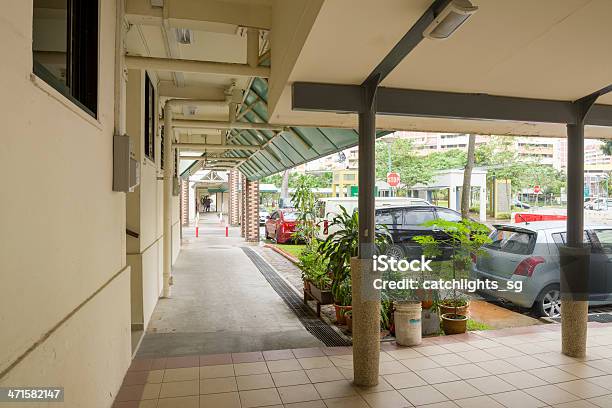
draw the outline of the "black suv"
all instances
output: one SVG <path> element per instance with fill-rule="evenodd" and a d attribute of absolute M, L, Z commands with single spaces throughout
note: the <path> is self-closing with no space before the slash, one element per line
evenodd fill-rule
<path fill-rule="evenodd" d="M 462 219 L 461 215 L 456 211 L 447 208 L 434 206 L 399 206 L 395 207 L 388 207 L 376 209 L 375 214 L 376 224 L 386 226 L 393 239 L 393 244 L 389 245 L 386 250 L 386 255 L 393 257 L 397 259 L 418 257 L 423 253 L 419 244 L 412 240 L 413 237 L 423 235 L 430 235 L 443 239 L 447 238 L 445 234 L 433 226 L 423 226 L 424 223 L 431 220 L 440 219 L 456 222 Z"/>

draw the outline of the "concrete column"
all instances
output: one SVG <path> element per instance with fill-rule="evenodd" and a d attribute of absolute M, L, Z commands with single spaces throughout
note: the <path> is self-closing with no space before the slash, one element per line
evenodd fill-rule
<path fill-rule="evenodd" d="M 232 226 L 238 226 L 240 222 L 239 219 L 239 213 L 240 215 L 239 206 L 240 195 L 239 186 L 239 172 L 236 170 L 230 170 L 228 183 L 229 185 L 229 224 Z"/>
<path fill-rule="evenodd" d="M 351 260 L 353 320 L 353 345 L 354 383 L 359 386 L 373 386 L 378 384 L 380 349 L 380 290 L 374 289 L 373 281 L 377 276 L 372 267 L 372 257 L 375 253 L 375 200 L 374 196 L 375 184 L 375 144 L 376 128 L 375 124 L 376 114 L 375 110 L 376 84 L 369 84 L 362 87 L 364 94 L 364 107 L 359 114 L 359 194 L 358 198 L 359 218 L 359 242 L 358 257 Z"/>
<path fill-rule="evenodd" d="M 246 187 L 244 194 L 246 198 L 246 204 L 244 208 L 245 218 L 245 237 L 247 242 L 259 242 L 259 182 L 255 181 L 245 180 Z"/>
<path fill-rule="evenodd" d="M 567 194 L 567 236 L 566 247 L 560 248 L 561 264 L 561 294 L 562 352 L 568 356 L 580 358 L 586 356 L 586 342 L 588 317 L 589 267 L 590 248 L 583 247 L 584 215 L 583 201 L 584 181 L 584 122 L 581 117 L 576 124 L 567 126 L 568 143 Z"/>

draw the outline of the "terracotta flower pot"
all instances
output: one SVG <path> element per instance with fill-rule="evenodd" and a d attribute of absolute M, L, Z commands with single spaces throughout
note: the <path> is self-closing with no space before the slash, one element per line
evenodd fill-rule
<path fill-rule="evenodd" d="M 465 315 L 467 316 L 469 307 L 469 301 L 466 305 L 457 307 L 441 304 L 439 306 L 440 311 L 440 315 L 448 314 L 452 314 Z"/>
<path fill-rule="evenodd" d="M 433 305 L 433 300 L 422 300 L 421 302 L 422 308 L 423 310 L 427 310 L 431 308 Z"/>
<path fill-rule="evenodd" d="M 352 310 L 352 306 L 342 306 L 335 304 L 334 304 L 336 316 L 336 323 L 339 325 L 345 325 L 346 323 L 346 319 L 345 312 L 349 310 Z"/>
<path fill-rule="evenodd" d="M 349 313 L 349 315 L 345 315 L 346 324 L 347 326 L 347 330 L 350 332 L 352 332 L 352 317 Z"/>
<path fill-rule="evenodd" d="M 467 332 L 467 325 L 468 317 L 465 315 L 450 313 L 448 314 L 444 314 L 441 316 L 442 322 L 442 329 L 446 335 L 461 334 Z"/>

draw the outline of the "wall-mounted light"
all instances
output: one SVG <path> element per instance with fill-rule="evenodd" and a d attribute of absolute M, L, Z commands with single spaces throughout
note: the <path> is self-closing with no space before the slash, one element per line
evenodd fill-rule
<path fill-rule="evenodd" d="M 424 37 L 436 40 L 445 39 L 449 37 L 472 15 L 478 10 L 478 7 L 473 5 L 469 0 L 451 0 L 434 18 L 431 24 L 424 30 L 423 35 Z"/>
<path fill-rule="evenodd" d="M 192 43 L 192 39 L 191 32 L 189 29 L 181 28 L 176 28 L 175 31 L 177 39 L 177 40 L 180 44 L 184 44 L 189 45 Z"/>

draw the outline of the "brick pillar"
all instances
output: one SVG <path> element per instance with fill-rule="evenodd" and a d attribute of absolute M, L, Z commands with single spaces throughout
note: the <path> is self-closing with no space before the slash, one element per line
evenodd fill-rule
<path fill-rule="evenodd" d="M 187 226 L 189 222 L 189 181 L 187 180 L 181 179 L 181 220 L 183 226 Z"/>
<path fill-rule="evenodd" d="M 245 212 L 247 202 L 246 197 L 246 190 L 247 192 L 246 183 L 246 178 L 243 174 L 241 177 L 241 198 L 240 196 L 241 204 L 240 220 L 241 230 L 241 237 L 246 238 L 246 210 Z"/>
<path fill-rule="evenodd" d="M 229 185 L 229 224 L 232 226 L 238 226 L 240 223 L 239 215 L 240 213 L 240 173 L 236 170 L 230 170 L 228 183 Z"/>
<path fill-rule="evenodd" d="M 245 218 L 245 237 L 247 242 L 259 242 L 259 182 L 255 181 L 245 180 L 246 187 L 243 193 L 246 199 L 246 204 L 244 208 Z"/>

